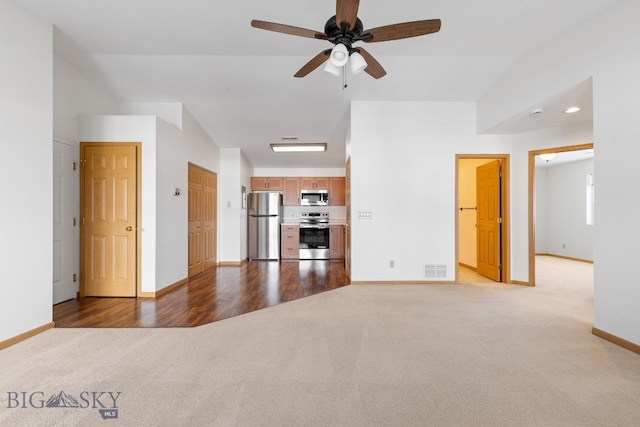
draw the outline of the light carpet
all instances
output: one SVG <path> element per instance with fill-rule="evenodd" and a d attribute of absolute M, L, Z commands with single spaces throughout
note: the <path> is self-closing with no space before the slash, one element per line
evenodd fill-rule
<path fill-rule="evenodd" d="M 640 356 L 592 335 L 592 265 L 544 257 L 537 269 L 539 285 L 535 288 L 489 283 L 461 285 L 354 285 L 192 329 L 53 329 L 0 352 L 0 426 L 432 426 L 636 426 L 640 424 Z M 41 407 L 53 396 L 51 404 L 58 407 Z"/>

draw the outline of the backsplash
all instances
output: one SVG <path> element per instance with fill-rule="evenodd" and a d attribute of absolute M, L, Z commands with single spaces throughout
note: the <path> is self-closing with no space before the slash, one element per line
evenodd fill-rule
<path fill-rule="evenodd" d="M 315 206 L 317 207 L 309 206 L 283 206 L 283 219 L 285 222 L 289 222 L 293 220 L 298 220 L 301 212 L 329 212 L 329 217 L 331 222 L 344 222 L 346 219 L 346 206 Z"/>

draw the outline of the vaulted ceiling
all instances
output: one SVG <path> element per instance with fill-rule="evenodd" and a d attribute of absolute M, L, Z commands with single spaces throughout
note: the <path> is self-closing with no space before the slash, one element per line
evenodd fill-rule
<path fill-rule="evenodd" d="M 477 101 L 522 56 L 615 4 L 618 0 L 447 0 L 361 0 L 358 15 L 366 29 L 401 22 L 438 18 L 442 20 L 441 32 L 415 38 L 369 44 L 365 47 L 389 73 L 378 81 L 363 73 L 354 76 L 347 72 L 347 87 L 343 88 L 342 79 L 324 73 L 320 67 L 304 78 L 293 78 L 296 71 L 316 54 L 332 46 L 328 41 L 293 36 L 252 28 L 249 22 L 256 19 L 322 31 L 328 18 L 335 14 L 336 0 L 237 0 L 230 2 L 215 0 L 12 0 L 54 24 L 54 51 L 119 100 L 125 102 L 182 102 L 220 147 L 241 147 L 255 167 L 343 167 L 348 108 L 351 101 Z M 271 153 L 268 144 L 295 135 L 301 142 L 329 142 L 329 150 L 326 154 L 303 155 L 280 155 Z M 532 123 L 524 112 L 514 112 L 514 120 L 496 131 L 517 132 L 563 122 Z M 578 86 L 545 103 L 560 103 L 578 95 L 590 102 L 589 87 Z"/>

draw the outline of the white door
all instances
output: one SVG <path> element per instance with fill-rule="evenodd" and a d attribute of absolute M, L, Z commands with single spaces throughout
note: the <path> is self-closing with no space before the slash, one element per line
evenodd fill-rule
<path fill-rule="evenodd" d="M 57 141 L 53 141 L 53 305 L 76 297 L 78 289 L 76 279 L 74 275 L 74 198 L 74 146 Z"/>

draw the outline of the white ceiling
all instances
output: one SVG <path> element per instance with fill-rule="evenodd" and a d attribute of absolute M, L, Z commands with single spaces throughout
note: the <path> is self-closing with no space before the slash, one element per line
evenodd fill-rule
<path fill-rule="evenodd" d="M 349 103 L 354 100 L 399 101 L 477 101 L 519 57 L 615 4 L 618 0 L 394 0 L 361 0 L 358 15 L 366 29 L 406 21 L 440 18 L 443 26 L 439 33 L 410 39 L 368 44 L 367 49 L 387 71 L 387 75 L 377 81 L 365 73 L 347 76 L 348 87 L 343 90 L 340 78 L 330 76 L 320 68 L 300 80 L 292 75 L 317 53 L 332 46 L 329 42 L 281 34 L 252 28 L 249 21 L 257 19 L 323 31 L 326 20 L 335 13 L 335 0 L 162 0 L 12 0 L 54 24 L 54 50 L 71 64 L 123 102 L 182 102 L 196 118 L 220 147 L 241 147 L 255 167 L 344 167 L 344 143 Z M 326 154 L 272 154 L 267 146 L 284 136 L 296 136 L 303 142 L 328 142 L 330 148 Z M 590 83 L 573 88 L 551 100 L 543 100 L 545 111 L 555 111 L 580 94 L 585 112 L 572 121 L 590 120 Z M 514 112 L 514 118 L 494 131 L 503 133 L 530 130 L 563 123 L 566 115 L 532 122 L 526 112 Z"/>

